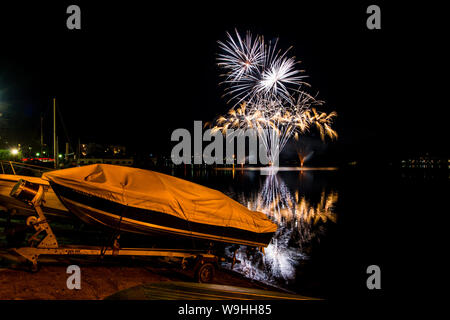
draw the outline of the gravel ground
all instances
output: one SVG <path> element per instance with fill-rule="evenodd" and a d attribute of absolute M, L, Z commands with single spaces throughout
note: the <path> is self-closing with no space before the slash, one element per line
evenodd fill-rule
<path fill-rule="evenodd" d="M 182 271 L 166 260 L 162 259 L 143 262 L 139 260 L 121 260 L 117 259 L 99 262 L 96 258 L 92 259 L 76 258 L 66 259 L 62 258 L 54 259 L 41 257 L 41 270 L 36 273 L 30 273 L 24 265 L 24 260 L 10 253 L 5 247 L 5 233 L 0 223 L 0 300 L 97 300 L 102 299 L 118 291 L 142 284 L 165 281 L 193 281 L 193 275 Z M 217 272 L 213 283 L 260 289 L 280 290 L 261 283 L 248 279 L 237 273 L 222 269 Z M 81 266 L 81 290 L 69 290 L 66 285 L 67 278 L 71 275 L 66 273 L 67 265 L 75 264 Z M 62 229 L 65 225 L 54 224 L 65 237 L 70 230 Z M 79 237 L 86 237 L 86 231 L 80 236 L 77 230 Z M 18 248 L 24 244 L 17 244 Z M 4 220 L 0 218 L 0 222 Z"/>
<path fill-rule="evenodd" d="M 102 299 L 118 291 L 146 283 L 166 281 L 194 281 L 191 275 L 172 267 L 124 266 L 110 265 L 106 266 L 98 265 L 81 265 L 81 290 L 69 290 L 65 284 L 69 276 L 66 272 L 67 264 L 43 264 L 39 272 L 34 273 L 18 268 L 0 268 L 0 300 L 97 300 Z M 260 289 L 278 290 L 260 283 L 252 281 L 230 271 L 221 269 L 217 272 L 213 283 Z"/>

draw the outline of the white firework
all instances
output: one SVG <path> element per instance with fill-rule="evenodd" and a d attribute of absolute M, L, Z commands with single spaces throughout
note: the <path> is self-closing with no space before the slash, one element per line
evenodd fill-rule
<path fill-rule="evenodd" d="M 249 31 L 243 40 L 236 29 L 236 40 L 227 32 L 228 39 L 225 43 L 219 41 L 219 46 L 223 53 L 218 55 L 218 65 L 226 71 L 224 83 L 230 84 L 226 90 L 226 94 L 231 96 L 240 102 L 247 98 L 251 95 L 252 87 L 258 82 L 260 70 L 264 63 L 264 43 L 262 39 L 257 37 L 253 37 Z"/>
<path fill-rule="evenodd" d="M 277 40 L 273 45 L 270 43 L 266 45 L 262 36 L 253 37 L 249 31 L 243 40 L 236 29 L 236 40 L 227 32 L 228 41 L 224 42 L 219 41 L 219 47 L 223 52 L 218 55 L 218 65 L 226 71 L 223 75 L 225 79 L 224 83 L 229 85 L 226 89 L 226 95 L 232 96 L 230 100 L 238 101 L 234 104 L 236 105 L 243 101 L 249 102 L 253 101 L 256 96 L 264 96 L 265 99 L 283 99 L 287 101 L 291 101 L 291 96 L 303 84 L 302 79 L 307 76 L 301 75 L 302 70 L 296 69 L 297 62 L 294 57 L 287 57 L 288 50 L 282 53 L 281 50 L 277 50 Z"/>
<path fill-rule="evenodd" d="M 218 59 L 218 65 L 227 70 L 226 79 L 227 82 L 236 82 L 241 80 L 244 76 L 248 76 L 252 73 L 257 71 L 258 68 L 263 64 L 264 58 L 263 42 L 258 39 L 257 37 L 253 38 L 249 31 L 243 41 L 236 29 L 236 41 L 227 31 L 228 41 L 225 43 L 219 41 L 219 46 L 224 52 L 223 54 L 219 54 Z"/>
<path fill-rule="evenodd" d="M 293 101 L 293 93 L 300 92 L 300 86 L 308 84 L 302 81 L 307 75 L 301 75 L 304 71 L 295 68 L 300 61 L 296 61 L 294 57 L 287 57 L 290 48 L 282 54 L 280 50 L 276 53 L 277 40 L 273 46 L 269 45 L 266 49 L 265 54 L 265 63 L 264 68 L 261 72 L 260 79 L 256 84 L 254 89 L 256 93 L 263 93 L 266 99 L 284 100 L 289 103 Z"/>
<path fill-rule="evenodd" d="M 225 133 L 229 129 L 255 129 L 266 150 L 269 161 L 272 165 L 276 164 L 279 155 L 292 135 L 298 140 L 299 135 L 308 131 L 313 124 L 318 130 L 323 141 L 327 135 L 332 139 L 337 138 L 337 133 L 330 127 L 337 113 L 333 112 L 328 114 L 317 111 L 315 107 L 324 104 L 305 91 L 305 87 L 310 86 L 303 81 L 303 70 L 297 69 L 298 61 L 293 57 L 288 56 L 290 49 L 284 51 L 277 49 L 278 41 L 266 45 L 262 36 L 254 37 L 248 32 L 243 40 L 236 30 L 236 40 L 229 33 L 227 42 L 219 42 L 219 47 L 224 52 L 218 55 L 218 65 L 225 70 L 225 95 L 229 95 L 235 103 L 226 116 L 218 117 L 214 129 Z"/>

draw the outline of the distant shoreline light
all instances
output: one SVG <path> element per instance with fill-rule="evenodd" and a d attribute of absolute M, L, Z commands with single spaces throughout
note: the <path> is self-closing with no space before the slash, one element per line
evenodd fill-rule
<path fill-rule="evenodd" d="M 239 171 L 237 170 L 246 171 L 269 171 L 273 170 L 274 171 L 335 171 L 339 169 L 338 167 L 251 167 L 243 168 L 239 167 L 233 168 L 228 167 L 226 168 L 214 168 L 214 170 L 220 170 L 225 171 L 234 170 Z"/>

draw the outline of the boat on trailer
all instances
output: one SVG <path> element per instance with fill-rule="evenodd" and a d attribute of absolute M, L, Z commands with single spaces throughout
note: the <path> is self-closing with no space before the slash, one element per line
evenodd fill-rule
<path fill-rule="evenodd" d="M 25 180 L 43 186 L 45 193 L 45 202 L 42 203 L 42 208 L 47 215 L 60 218 L 70 216 L 68 210 L 60 201 L 51 188 L 49 182 L 41 178 L 43 172 L 54 170 L 47 167 L 17 162 L 0 160 L 0 166 L 1 170 L 0 177 L 0 210 L 12 215 L 27 216 L 35 213 L 33 208 L 16 199 L 10 195 L 12 188 L 16 185 L 19 180 Z"/>
<path fill-rule="evenodd" d="M 102 164 L 45 172 L 42 178 L 48 181 L 61 202 L 71 212 L 87 223 L 101 225 L 114 230 L 117 236 L 110 247 L 67 246 L 60 246 L 42 208 L 45 197 L 45 191 L 43 185 L 20 179 L 11 191 L 11 196 L 26 203 L 34 208 L 36 216 L 31 216 L 26 220 L 27 225 L 34 227 L 36 232 L 29 240 L 31 246 L 11 249 L 29 262 L 31 271 L 38 271 L 38 260 L 40 255 L 155 256 L 171 257 L 181 259 L 181 268 L 193 270 L 196 278 L 200 282 L 211 282 L 216 268 L 221 261 L 230 261 L 232 267 L 237 262 L 235 254 L 239 245 L 246 245 L 250 254 L 257 248 L 263 248 L 267 246 L 278 227 L 262 213 L 250 210 L 218 191 L 190 182 L 160 173 L 139 169 Z M 121 248 L 118 242 L 121 232 L 128 232 L 152 236 L 157 235 L 171 236 L 181 239 L 202 239 L 209 242 L 209 246 L 202 249 Z M 225 243 L 234 245 L 234 258 L 225 257 L 219 252 Z"/>
<path fill-rule="evenodd" d="M 122 231 L 150 235 L 164 235 L 193 238 L 258 247 L 267 247 L 277 227 L 264 213 L 252 211 L 220 192 L 191 182 L 161 173 L 140 169 L 104 164 L 95 164 L 86 166 L 46 172 L 41 178 L 48 180 L 55 193 L 67 209 L 87 223 L 101 225 Z"/>
<path fill-rule="evenodd" d="M 43 210 L 47 215 L 61 217 L 67 217 L 69 213 L 66 207 L 61 202 L 52 189 L 48 181 L 38 177 L 22 175 L 6 174 L 0 174 L 0 210 L 8 212 L 17 215 L 21 215 L 28 216 L 35 213 L 33 208 L 14 198 L 10 194 L 12 188 L 21 180 L 25 180 L 35 184 L 42 185 L 45 191 L 45 202 L 43 205 Z"/>

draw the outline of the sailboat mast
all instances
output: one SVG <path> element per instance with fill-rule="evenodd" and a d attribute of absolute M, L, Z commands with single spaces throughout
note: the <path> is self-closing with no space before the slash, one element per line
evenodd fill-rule
<path fill-rule="evenodd" d="M 43 148 L 44 144 L 43 139 L 43 117 L 42 113 L 40 118 L 41 122 L 41 129 L 40 127 L 41 131 L 40 144 L 40 156 L 44 157 L 43 156 Z"/>
<path fill-rule="evenodd" d="M 57 163 L 58 159 L 57 154 L 57 147 L 56 128 L 56 100 L 57 99 L 53 98 L 53 133 L 54 157 L 54 166 L 55 170 L 57 167 Z"/>

